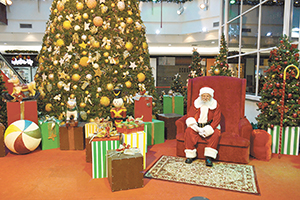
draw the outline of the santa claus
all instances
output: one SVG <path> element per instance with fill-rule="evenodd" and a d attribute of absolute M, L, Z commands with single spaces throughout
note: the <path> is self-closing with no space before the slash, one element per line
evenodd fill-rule
<path fill-rule="evenodd" d="M 188 117 L 186 121 L 187 128 L 185 132 L 185 149 L 186 159 L 185 163 L 191 164 L 197 156 L 197 152 L 196 147 L 197 143 L 204 140 L 207 144 L 204 151 L 204 155 L 206 158 L 206 166 L 212 167 L 213 165 L 212 159 L 216 159 L 218 151 L 217 150 L 217 145 L 218 147 L 221 132 L 220 131 L 220 126 L 221 112 L 220 107 L 217 101 L 213 98 L 214 94 L 214 90 L 209 87 L 202 87 L 200 91 L 199 97 L 194 101 L 194 106 L 191 106 L 188 112 Z"/>

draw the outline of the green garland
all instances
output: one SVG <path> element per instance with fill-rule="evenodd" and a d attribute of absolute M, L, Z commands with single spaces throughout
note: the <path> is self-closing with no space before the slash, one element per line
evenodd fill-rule
<path fill-rule="evenodd" d="M 13 53 L 22 54 L 31 53 L 38 54 L 38 51 L 30 50 L 5 50 L 5 53 Z"/>

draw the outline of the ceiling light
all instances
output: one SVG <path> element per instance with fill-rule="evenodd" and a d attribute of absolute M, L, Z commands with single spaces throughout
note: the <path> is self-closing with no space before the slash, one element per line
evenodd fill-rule
<path fill-rule="evenodd" d="M 6 0 L 6 4 L 10 6 L 11 6 L 13 2 L 11 1 L 13 0 Z"/>
<path fill-rule="evenodd" d="M 200 5 L 199 7 L 203 10 L 207 10 L 208 8 L 208 0 L 203 0 L 203 1 Z"/>
<path fill-rule="evenodd" d="M 236 3 L 236 0 L 231 0 L 228 2 L 232 5 Z"/>
<path fill-rule="evenodd" d="M 202 30 L 203 32 L 207 32 L 207 28 L 205 27 L 203 27 Z"/>
<path fill-rule="evenodd" d="M 158 28 L 156 31 L 156 34 L 159 34 L 160 32 L 160 30 Z"/>
<path fill-rule="evenodd" d="M 271 36 L 272 34 L 272 32 L 268 32 L 267 34 L 266 32 L 266 36 Z"/>
<path fill-rule="evenodd" d="M 177 14 L 180 15 L 184 12 L 184 8 L 182 7 L 181 7 L 177 10 Z"/>

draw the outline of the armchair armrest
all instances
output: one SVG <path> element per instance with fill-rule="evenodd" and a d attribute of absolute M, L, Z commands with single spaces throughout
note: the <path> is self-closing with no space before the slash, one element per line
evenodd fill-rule
<path fill-rule="evenodd" d="M 187 115 L 184 115 L 184 116 L 178 119 L 175 123 L 175 124 L 177 128 L 177 134 L 183 134 L 183 132 L 184 134 L 186 127 L 187 129 L 186 124 Z"/>
<path fill-rule="evenodd" d="M 251 124 L 245 116 L 244 118 L 240 119 L 239 124 L 239 135 L 244 138 L 248 139 L 250 141 L 252 131 L 253 131 L 252 125 Z"/>

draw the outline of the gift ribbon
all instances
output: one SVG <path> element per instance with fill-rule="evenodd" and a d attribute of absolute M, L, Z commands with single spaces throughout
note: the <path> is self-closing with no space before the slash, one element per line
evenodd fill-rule
<path fill-rule="evenodd" d="M 153 146 L 154 142 L 154 122 L 151 122 L 151 143 Z"/>
<path fill-rule="evenodd" d="M 172 96 L 172 113 L 175 113 L 175 98 L 176 97 Z"/>
<path fill-rule="evenodd" d="M 24 120 L 24 117 L 25 113 L 24 115 L 25 111 L 25 104 L 22 100 L 20 103 L 20 119 L 23 120 Z"/>

